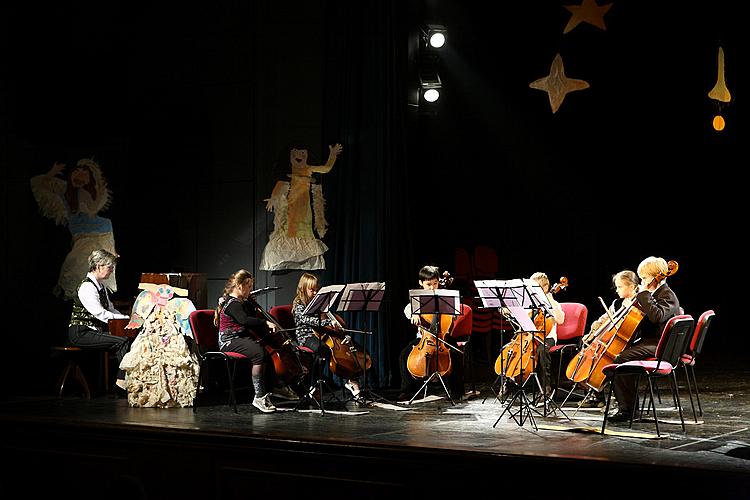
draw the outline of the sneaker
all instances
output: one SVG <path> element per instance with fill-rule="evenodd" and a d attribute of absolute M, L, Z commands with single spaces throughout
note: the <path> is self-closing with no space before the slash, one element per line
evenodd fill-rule
<path fill-rule="evenodd" d="M 346 381 L 344 384 L 345 388 L 349 390 L 356 399 L 359 394 L 360 394 L 360 389 L 355 387 L 350 381 Z"/>
<path fill-rule="evenodd" d="M 262 412 L 266 413 L 270 413 L 276 411 L 276 407 L 270 402 L 269 394 L 264 395 L 266 396 L 260 397 L 254 397 L 252 404 L 258 409 Z"/>
<path fill-rule="evenodd" d="M 602 398 L 598 397 L 598 395 L 590 395 L 583 400 L 580 406 L 582 408 L 602 408 L 606 405 L 606 401 Z"/>
<path fill-rule="evenodd" d="M 286 384 L 285 386 L 273 389 L 272 395 L 278 397 L 282 399 L 291 400 L 299 400 L 299 396 Z"/>

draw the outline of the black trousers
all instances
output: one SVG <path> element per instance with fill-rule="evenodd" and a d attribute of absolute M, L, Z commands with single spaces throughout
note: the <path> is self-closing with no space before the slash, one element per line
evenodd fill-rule
<path fill-rule="evenodd" d="M 637 376 L 626 375 L 626 376 L 616 376 L 613 390 L 618 403 L 618 411 L 629 412 L 632 410 L 636 399 L 636 390 Z M 658 339 L 646 339 L 638 343 L 625 349 L 614 359 L 614 363 L 622 363 L 650 358 L 655 356 Z"/>
<path fill-rule="evenodd" d="M 130 345 L 127 337 L 115 336 L 105 332 L 92 329 L 82 325 L 69 325 L 68 339 L 71 344 L 75 346 L 90 349 L 111 351 L 115 352 L 118 360 L 118 368 L 120 363 L 129 349 Z M 124 378 L 125 374 L 123 370 L 118 369 L 117 378 L 119 379 Z"/>

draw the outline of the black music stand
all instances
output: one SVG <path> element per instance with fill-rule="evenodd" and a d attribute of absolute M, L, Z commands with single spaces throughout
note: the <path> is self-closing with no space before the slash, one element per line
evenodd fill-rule
<path fill-rule="evenodd" d="M 384 295 L 386 286 L 385 282 L 367 282 L 363 283 L 353 283 L 347 284 L 341 293 L 337 306 L 337 311 L 341 312 L 350 311 L 364 311 L 375 312 L 379 311 Z M 364 406 L 368 405 L 368 396 L 373 396 L 370 401 L 384 401 L 391 403 L 389 400 L 369 389 L 367 379 L 367 371 L 366 367 L 361 367 L 363 370 L 363 382 L 359 392 L 362 397 L 360 404 Z M 359 333 L 365 335 L 372 335 L 372 331 L 345 329 L 346 332 Z M 366 340 L 360 343 L 363 348 L 364 358 L 367 359 L 367 355 Z"/>
<path fill-rule="evenodd" d="M 536 281 L 529 279 L 523 279 L 530 297 L 529 307 L 532 317 L 536 317 L 539 313 L 543 313 L 545 320 L 542 324 L 542 332 L 546 333 L 544 326 L 546 319 L 552 317 L 552 307 L 548 300 L 547 296 L 542 287 Z M 561 408 L 541 386 L 537 377 L 537 382 L 536 386 L 540 389 L 540 393 L 544 410 L 543 416 L 546 417 L 550 412 L 554 412 L 558 410 L 569 420 L 570 420 Z M 549 373 L 549 367 L 546 366 L 547 358 L 542 354 L 540 363 L 546 377 Z M 540 342 L 535 335 L 534 340 L 541 344 L 541 349 L 547 349 L 544 337 Z M 545 380 L 545 386 L 549 386 L 552 382 L 549 380 Z"/>
<path fill-rule="evenodd" d="M 532 280 L 526 279 L 514 279 L 516 280 L 484 282 L 480 295 L 487 298 L 487 302 L 497 307 L 502 307 L 505 313 L 513 319 L 512 323 L 516 334 L 523 333 L 531 333 L 533 342 L 544 342 L 539 340 L 536 335 L 539 331 L 530 318 L 529 311 L 536 312 L 541 310 L 550 315 L 550 305 L 540 286 Z M 508 404 L 493 425 L 494 428 L 505 413 L 509 412 L 512 418 L 519 426 L 523 426 L 528 418 L 535 430 L 538 430 L 533 413 L 543 416 L 547 416 L 547 405 L 549 399 L 541 386 L 536 372 L 532 372 L 524 380 L 523 367 L 521 363 L 519 378 L 523 381 L 519 386 Z M 544 414 L 540 414 L 534 407 L 534 401 L 529 399 L 526 393 L 526 385 L 532 378 L 535 384 L 534 393 L 537 388 L 544 399 Z M 520 404 L 516 412 L 510 410 L 516 401 Z M 507 364 L 503 367 L 507 370 Z"/>
<path fill-rule="evenodd" d="M 474 280 L 475 287 L 482 302 L 482 308 L 488 308 L 497 309 L 509 324 L 513 327 L 515 331 L 521 331 L 522 327 L 511 313 L 509 308 L 516 307 L 520 307 L 520 294 L 522 293 L 523 283 L 519 278 L 514 280 Z M 497 377 L 490 386 L 491 391 L 495 394 L 495 398 L 500 400 L 503 404 L 507 380 L 505 369 L 506 365 L 505 361 L 501 355 L 499 355 L 500 365 L 500 372 Z M 501 330 L 500 337 L 501 354 L 504 346 L 504 341 L 502 332 Z M 495 392 L 494 388 L 498 381 L 501 381 L 499 392 Z M 487 396 L 482 400 L 482 404 L 486 403 Z"/>
<path fill-rule="evenodd" d="M 304 395 L 300 400 L 296 409 L 298 409 L 307 402 L 311 401 L 315 403 L 321 411 L 321 414 L 325 414 L 324 399 L 324 386 L 332 396 L 338 401 L 340 401 L 331 388 L 322 376 L 323 370 L 323 365 L 314 366 L 322 361 L 317 351 L 313 364 L 313 373 L 311 373 L 310 384 Z M 339 293 L 344 289 L 344 285 L 329 285 L 320 289 L 313 297 L 304 310 L 302 315 L 311 316 L 323 314 L 328 314 Z M 320 401 L 313 397 L 316 389 L 319 391 Z"/>
<path fill-rule="evenodd" d="M 461 315 L 460 295 L 458 290 L 443 289 L 431 290 L 419 289 L 409 290 L 410 300 L 410 305 L 412 314 L 430 314 L 458 316 Z M 426 398 L 428 384 L 437 377 L 441 384 L 452 405 L 456 406 L 439 371 L 438 364 L 438 356 L 436 355 L 432 364 L 432 372 L 408 402 L 409 405 L 423 389 Z M 437 347 L 442 342 L 446 347 L 454 349 L 463 354 L 463 352 L 446 342 L 433 332 L 429 332 L 426 328 L 422 328 L 422 335 L 432 335 Z M 428 365 L 433 360 L 427 360 Z"/>

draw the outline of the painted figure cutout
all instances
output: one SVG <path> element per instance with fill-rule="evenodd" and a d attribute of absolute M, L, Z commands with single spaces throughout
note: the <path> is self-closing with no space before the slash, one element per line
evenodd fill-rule
<path fill-rule="evenodd" d="M 311 174 L 316 173 L 324 174 L 330 171 L 342 149 L 340 143 L 329 147 L 329 156 L 325 165 L 319 166 L 307 165 L 308 153 L 307 149 L 291 149 L 290 154 L 291 171 L 290 180 L 277 182 L 266 205 L 267 210 L 274 213 L 274 229 L 265 248 L 259 269 L 267 271 L 294 269 L 302 269 L 306 270 L 325 269 L 325 261 L 323 255 L 329 248 L 320 240 L 326 235 L 328 224 L 324 215 L 325 202 L 321 185 L 314 180 Z"/>

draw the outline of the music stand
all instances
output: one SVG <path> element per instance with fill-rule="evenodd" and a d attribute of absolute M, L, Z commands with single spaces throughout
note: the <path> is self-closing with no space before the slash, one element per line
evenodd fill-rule
<path fill-rule="evenodd" d="M 442 289 L 433 290 L 419 289 L 409 290 L 411 313 L 420 315 L 424 314 L 447 315 L 456 316 L 461 315 L 460 295 L 458 290 Z M 409 405 L 423 389 L 426 398 L 428 384 L 437 376 L 451 404 L 456 406 L 439 371 L 438 364 L 438 356 L 436 352 L 432 365 L 433 371 L 408 402 Z M 439 343 L 463 353 L 463 352 L 446 342 L 433 332 L 421 327 L 422 335 L 431 335 L 435 341 L 436 347 L 439 348 Z M 428 366 L 432 360 L 427 359 Z M 438 322 L 439 327 L 439 318 L 436 318 Z"/>
<path fill-rule="evenodd" d="M 509 320 L 515 331 L 514 338 L 521 333 L 531 333 L 533 342 L 545 342 L 539 340 L 536 335 L 539 331 L 530 318 L 529 310 L 550 312 L 551 307 L 541 287 L 534 280 L 522 279 L 479 281 L 475 282 L 476 286 L 484 305 L 499 308 Z M 504 414 L 508 411 L 519 426 L 523 426 L 526 420 L 530 420 L 534 429 L 538 430 L 533 414 L 535 411 L 533 401 L 529 400 L 525 391 L 526 384 L 533 378 L 540 392 L 545 398 L 545 411 L 543 416 L 547 415 L 547 398 L 539 382 L 537 374 L 533 371 L 524 380 L 523 364 L 520 364 L 519 378 L 523 381 L 493 426 L 495 427 Z M 507 364 L 503 368 L 503 386 L 507 379 Z M 515 412 L 509 410 L 517 400 L 520 408 Z M 504 363 L 501 357 L 501 365 Z"/>
<path fill-rule="evenodd" d="M 545 320 L 542 324 L 542 328 L 541 333 L 546 334 L 546 330 L 544 326 L 547 318 L 552 317 L 552 307 L 544 290 L 536 281 L 527 278 L 522 280 L 526 286 L 526 289 L 529 295 L 529 308 L 531 311 L 531 316 L 536 317 L 541 311 Z M 543 416 L 546 417 L 549 411 L 549 407 L 554 407 L 552 411 L 559 410 L 569 420 L 566 414 L 542 388 L 538 378 L 536 378 L 537 386 L 540 390 L 541 395 L 544 408 Z M 547 360 L 546 356 L 542 353 L 540 362 L 546 379 L 549 372 L 549 368 L 546 364 Z M 536 336 L 532 337 L 540 344 L 542 349 L 546 349 L 545 337 L 540 340 Z M 545 379 L 545 385 L 549 385 L 550 381 Z M 538 333 L 540 331 L 535 327 Z"/>
<path fill-rule="evenodd" d="M 364 311 L 375 312 L 379 311 L 384 296 L 386 284 L 385 282 L 365 282 L 363 283 L 353 283 L 347 284 L 341 293 L 337 306 L 337 312 L 358 311 Z M 380 400 L 390 403 L 390 401 L 368 388 L 367 375 L 367 366 L 363 367 L 363 384 L 359 391 L 362 396 L 361 405 L 367 405 L 368 395 L 373 395 L 372 401 Z M 349 329 L 345 331 L 367 335 L 372 335 L 371 331 Z M 367 354 L 366 341 L 361 342 L 365 360 L 367 359 Z"/>
<path fill-rule="evenodd" d="M 306 316 L 313 316 L 323 314 L 328 314 L 331 306 L 335 301 L 338 295 L 344 287 L 344 285 L 331 285 L 320 288 L 307 305 L 302 314 Z M 319 373 L 311 373 L 310 385 L 298 404 L 296 408 L 300 408 L 306 401 L 313 401 L 321 411 L 322 414 L 325 414 L 323 399 L 324 391 L 324 385 L 337 401 L 340 401 L 326 381 L 322 377 L 323 366 L 318 366 Z M 318 352 L 315 353 L 314 365 L 320 362 L 320 357 Z M 320 402 L 313 397 L 316 389 L 318 389 L 320 397 Z"/>
<path fill-rule="evenodd" d="M 519 279 L 514 280 L 475 280 L 474 283 L 483 307 L 487 309 L 497 309 L 506 320 L 516 330 L 522 328 L 515 320 L 513 315 L 510 314 L 510 307 L 520 307 L 520 298 L 519 293 L 522 293 L 523 282 Z M 501 397 L 505 391 L 507 380 L 505 373 L 505 365 L 503 357 L 499 354 L 500 366 L 500 372 L 490 388 L 500 402 L 505 402 Z M 502 380 L 499 393 L 495 391 L 494 387 L 500 378 Z M 503 333 L 501 329 L 500 338 L 501 354 L 504 344 Z M 486 396 L 482 402 L 484 404 Z"/>

